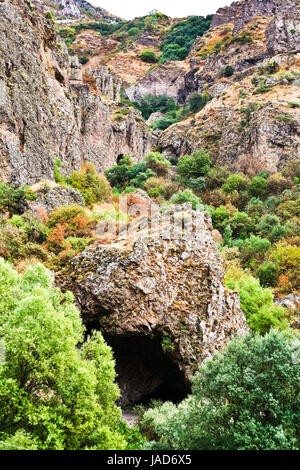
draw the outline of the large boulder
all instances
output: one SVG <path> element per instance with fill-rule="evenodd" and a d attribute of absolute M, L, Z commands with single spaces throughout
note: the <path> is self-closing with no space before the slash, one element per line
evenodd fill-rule
<path fill-rule="evenodd" d="M 82 195 L 77 189 L 70 187 L 55 185 L 48 187 L 45 185 L 39 189 L 36 193 L 36 199 L 32 201 L 27 200 L 23 201 L 20 208 L 22 212 L 28 211 L 36 215 L 41 207 L 47 214 L 52 212 L 55 208 L 65 207 L 74 204 L 84 206 L 84 200 Z"/>
<path fill-rule="evenodd" d="M 89 248 L 73 259 L 69 271 L 64 274 L 64 287 L 73 290 L 88 328 L 100 328 L 115 354 L 123 404 L 135 403 L 147 396 L 162 396 L 168 390 L 166 398 L 181 397 L 188 391 L 191 376 L 202 362 L 224 347 L 232 336 L 243 334 L 249 330 L 240 307 L 238 294 L 224 288 L 221 259 L 211 234 L 212 229 L 209 217 L 203 212 L 191 210 L 187 204 L 158 213 L 148 219 L 144 218 L 136 219 L 133 227 L 116 242 L 106 246 L 100 245 Z"/>

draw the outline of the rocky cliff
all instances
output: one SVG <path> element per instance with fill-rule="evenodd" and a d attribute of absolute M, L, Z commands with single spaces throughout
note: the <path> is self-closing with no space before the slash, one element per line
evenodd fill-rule
<path fill-rule="evenodd" d="M 172 126 L 162 133 L 159 142 L 161 150 L 168 156 L 179 156 L 203 147 L 209 151 L 214 160 L 234 171 L 244 171 L 252 174 L 264 170 L 275 172 L 283 168 L 289 159 L 300 159 L 300 121 L 299 110 L 300 60 L 300 39 L 299 35 L 300 17 L 296 2 L 287 2 L 284 8 L 277 8 L 273 17 L 257 16 L 249 21 L 249 15 L 244 16 L 248 22 L 238 34 L 233 31 L 237 20 L 242 21 L 236 10 L 236 5 L 226 11 L 237 16 L 224 17 L 222 21 L 229 21 L 226 25 L 215 26 L 202 38 L 197 39 L 190 53 L 190 69 L 184 77 L 184 88 L 178 89 L 178 95 L 185 98 L 193 92 L 209 94 L 211 100 L 201 111 L 190 118 Z M 250 5 L 263 4 L 263 2 L 243 2 L 243 8 Z"/>
<path fill-rule="evenodd" d="M 234 334 L 243 334 L 248 331 L 244 315 L 240 309 L 238 295 L 224 288 L 221 260 L 211 234 L 211 221 L 205 213 L 191 210 L 187 205 L 163 211 L 149 218 L 138 218 L 127 233 L 121 233 L 118 241 L 105 246 L 101 245 L 89 248 L 72 260 L 70 270 L 63 275 L 64 286 L 74 291 L 85 322 L 88 328 L 100 328 L 108 342 L 113 346 L 122 394 L 123 404 L 131 404 L 156 393 L 161 397 L 167 388 L 169 398 L 184 395 L 188 389 L 190 377 L 200 363 L 222 348 Z"/>
<path fill-rule="evenodd" d="M 121 109 L 119 103 L 108 98 L 119 99 L 118 91 L 107 97 L 103 95 L 108 91 L 108 86 L 97 88 L 97 80 L 92 76 L 85 75 L 82 82 L 81 66 L 76 59 L 69 56 L 63 42 L 56 35 L 52 21 L 36 10 L 27 2 L 20 0 L 0 1 L 1 24 L 0 30 L 0 179 L 16 184 L 33 183 L 43 178 L 52 178 L 55 158 L 59 158 L 63 164 L 63 171 L 66 175 L 79 168 L 84 161 L 93 162 L 99 172 L 114 164 L 120 154 L 131 154 L 136 161 L 142 160 L 151 147 L 151 137 L 138 112 L 126 108 L 120 115 L 116 113 Z M 114 87 L 115 77 L 111 82 Z"/>
<path fill-rule="evenodd" d="M 93 19 L 99 21 L 104 21 L 110 23 L 114 23 L 120 21 L 120 19 L 114 15 L 110 14 L 107 10 L 98 7 L 94 7 L 88 2 L 84 0 L 33 0 L 32 4 L 43 11 L 52 11 L 60 20 L 58 21 L 68 21 L 68 22 L 80 19 L 80 20 Z"/>
<path fill-rule="evenodd" d="M 295 11 L 295 7 L 300 3 L 299 0 L 242 0 L 244 1 L 234 2 L 229 6 L 219 9 L 213 17 L 212 22 L 212 27 L 222 25 L 233 22 L 234 26 L 234 33 L 239 33 L 254 17 L 262 16 L 270 18 L 278 14 L 283 10 L 289 11 L 292 15 Z"/>

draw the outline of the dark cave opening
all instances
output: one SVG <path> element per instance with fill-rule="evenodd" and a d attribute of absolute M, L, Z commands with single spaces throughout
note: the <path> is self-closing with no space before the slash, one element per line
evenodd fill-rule
<path fill-rule="evenodd" d="M 124 154 L 119 154 L 117 158 L 117 163 L 118 165 L 124 156 Z"/>
<path fill-rule="evenodd" d="M 158 337 L 152 338 L 142 335 L 122 336 L 104 335 L 105 340 L 112 348 L 116 363 L 117 380 L 121 390 L 121 398 L 119 402 L 120 406 L 131 406 L 135 404 L 140 404 L 147 405 L 153 399 L 177 403 L 184 399 L 190 391 L 190 386 L 177 365 L 163 351 L 161 347 L 161 339 Z"/>

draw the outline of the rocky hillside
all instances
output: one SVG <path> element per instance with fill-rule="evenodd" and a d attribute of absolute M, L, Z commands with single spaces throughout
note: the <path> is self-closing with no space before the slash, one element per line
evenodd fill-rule
<path fill-rule="evenodd" d="M 115 23 L 120 21 L 121 19 L 111 14 L 107 10 L 98 7 L 94 7 L 88 2 L 84 0 L 33 0 L 32 4 L 43 11 L 52 11 L 58 21 L 70 24 L 74 21 L 79 19 L 82 20 L 87 20 L 104 21 L 108 23 Z"/>
<path fill-rule="evenodd" d="M 151 144 L 151 137 L 138 112 L 119 103 L 120 98 L 118 81 L 105 67 L 90 75 L 86 72 L 83 76 L 77 57 L 70 57 L 64 44 L 56 34 L 51 16 L 41 13 L 33 8 L 30 3 L 19 0 L 7 1 L 0 3 L 1 18 L 0 55 L 6 59 L 0 62 L 0 106 L 1 112 L 0 135 L 0 150 L 1 154 L 0 171 L 0 180 L 20 184 L 31 184 L 43 178 L 53 178 L 54 161 L 59 158 L 62 162 L 62 170 L 65 175 L 81 167 L 82 163 L 86 161 L 94 163 L 99 172 L 115 163 L 119 155 L 131 154 L 136 161 L 141 160 L 149 151 Z"/>

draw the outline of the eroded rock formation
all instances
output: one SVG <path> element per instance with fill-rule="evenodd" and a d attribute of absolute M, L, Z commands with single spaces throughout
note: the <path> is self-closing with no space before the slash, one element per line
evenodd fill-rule
<path fill-rule="evenodd" d="M 234 31 L 237 33 L 241 31 L 249 21 L 258 16 L 272 17 L 284 9 L 291 12 L 292 15 L 296 10 L 296 4 L 300 4 L 299 0 L 244 0 L 242 1 L 234 2 L 229 6 L 219 9 L 213 17 L 212 22 L 212 27 L 233 22 L 234 24 Z"/>
<path fill-rule="evenodd" d="M 204 213 L 192 210 L 186 205 L 158 213 L 149 219 L 143 218 L 137 219 L 127 237 L 124 233 L 119 241 L 106 246 L 101 245 L 89 248 L 72 260 L 70 270 L 62 276 L 64 286 L 74 291 L 85 323 L 92 328 L 100 328 L 108 342 L 114 347 L 120 384 L 122 390 L 123 404 L 135 403 L 147 395 L 163 394 L 166 386 L 171 394 L 181 397 L 188 390 L 190 377 L 200 363 L 224 347 L 231 337 L 248 331 L 244 315 L 240 309 L 238 294 L 224 288 L 222 264 L 215 244 L 212 238 L 210 218 Z M 186 223 L 184 230 L 181 223 L 184 219 Z"/>
<path fill-rule="evenodd" d="M 69 174 L 80 167 L 84 161 L 93 162 L 99 172 L 115 164 L 118 154 L 131 154 L 136 161 L 141 160 L 149 150 L 151 145 L 151 137 L 139 114 L 130 109 L 121 122 L 114 119 L 114 114 L 117 103 L 110 103 L 102 96 L 95 80 L 91 83 L 81 83 L 81 67 L 76 59 L 70 58 L 64 45 L 56 35 L 52 22 L 22 0 L 5 0 L 0 3 L 1 24 L 0 30 L 0 179 L 16 184 L 32 184 L 43 178 L 53 179 L 54 162 L 57 157 L 63 162 L 62 168 L 63 174 Z M 118 99 L 118 91 L 112 96 Z"/>

